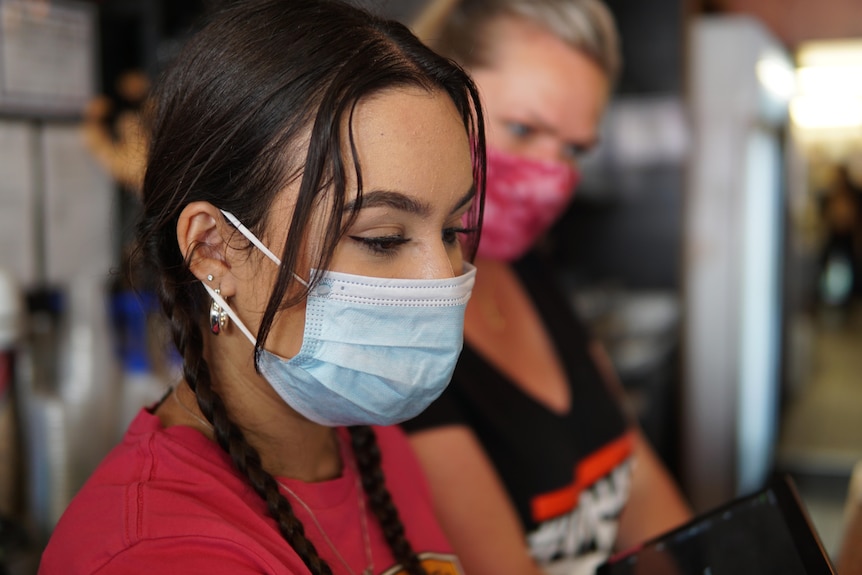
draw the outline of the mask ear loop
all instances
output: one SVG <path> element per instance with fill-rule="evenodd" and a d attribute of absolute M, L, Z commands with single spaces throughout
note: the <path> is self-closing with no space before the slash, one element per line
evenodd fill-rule
<path fill-rule="evenodd" d="M 238 317 L 220 294 L 220 290 L 215 290 L 205 283 L 201 282 L 202 284 L 213 300 L 233 321 L 254 347 L 257 343 L 256 338 Z M 245 226 L 231 213 L 225 210 L 220 210 L 233 226 L 247 239 L 267 256 L 272 261 L 280 267 L 282 261 L 270 250 Z M 294 272 L 293 277 L 304 286 L 308 288 L 309 284 Z"/>
<path fill-rule="evenodd" d="M 236 229 L 266 255 L 270 259 L 278 265 L 282 265 L 280 259 L 272 252 L 246 227 L 231 213 L 225 210 L 220 210 Z"/>
<path fill-rule="evenodd" d="M 221 209 L 222 213 L 239 232 L 254 245 L 259 249 L 271 260 L 277 265 L 281 266 L 281 260 L 245 226 L 231 213 L 225 210 Z M 309 284 L 294 272 L 293 274 L 294 278 L 301 283 L 304 287 L 308 288 Z"/>

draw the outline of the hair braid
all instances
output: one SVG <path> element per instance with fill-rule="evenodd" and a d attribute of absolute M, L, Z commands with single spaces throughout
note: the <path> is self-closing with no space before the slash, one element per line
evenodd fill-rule
<path fill-rule="evenodd" d="M 381 465 L 381 456 L 375 432 L 370 426 L 349 427 L 352 445 L 364 490 L 368 497 L 371 509 L 380 523 L 386 540 L 395 558 L 409 575 L 428 575 L 405 535 L 405 530 L 390 493 L 386 487 L 384 474 Z"/>
<path fill-rule="evenodd" d="M 259 454 L 247 441 L 239 428 L 231 421 L 221 398 L 212 388 L 208 364 L 203 356 L 203 335 L 198 320 L 187 313 L 198 306 L 179 303 L 174 291 L 163 283 L 161 293 L 163 306 L 171 321 L 171 327 L 175 344 L 182 354 L 184 378 L 188 385 L 195 393 L 198 405 L 206 419 L 212 423 L 218 444 L 230 455 L 235 466 L 244 474 L 255 491 L 266 503 L 269 514 L 275 519 L 282 537 L 289 543 L 313 575 L 332 575 L 332 569 L 319 555 L 313 543 L 306 537 L 303 524 L 296 516 L 290 503 L 280 492 L 275 478 L 263 468 Z M 190 290 L 177 290 L 191 299 Z"/>
<path fill-rule="evenodd" d="M 266 502 L 269 514 L 276 520 L 280 532 L 297 553 L 312 573 L 316 575 L 331 575 L 332 571 L 328 564 L 320 557 L 314 545 L 306 536 L 303 524 L 296 516 L 290 503 L 281 493 L 274 477 L 264 469 L 258 452 L 247 441 L 240 428 L 231 421 L 221 397 L 213 390 L 208 379 L 199 379 L 194 389 L 199 407 L 204 415 L 213 425 L 217 442 L 230 456 L 235 465 L 247 478 L 257 494 Z"/>

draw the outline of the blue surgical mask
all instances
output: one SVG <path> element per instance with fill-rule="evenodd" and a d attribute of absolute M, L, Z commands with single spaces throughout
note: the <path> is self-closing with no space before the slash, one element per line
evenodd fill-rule
<path fill-rule="evenodd" d="M 330 271 L 311 271 L 317 281 L 307 297 L 305 325 L 301 349 L 294 358 L 287 359 L 263 349 L 258 364 L 261 374 L 285 402 L 309 420 L 328 426 L 364 425 L 392 425 L 416 416 L 444 391 L 450 380 L 463 343 L 464 312 L 475 278 L 475 267 L 465 262 L 463 274 L 453 278 L 425 280 L 369 277 Z M 253 344 L 257 341 L 220 295 L 204 283 L 205 288 Z M 279 266 L 281 261 L 231 214 L 223 212 L 239 231 Z"/>

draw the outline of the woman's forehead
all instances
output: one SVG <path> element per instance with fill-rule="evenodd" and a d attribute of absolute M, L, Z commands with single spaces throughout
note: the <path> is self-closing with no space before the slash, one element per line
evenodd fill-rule
<path fill-rule="evenodd" d="M 352 124 L 353 138 L 362 172 L 364 189 L 375 187 L 411 192 L 456 189 L 461 194 L 472 185 L 472 165 L 468 135 L 461 116 L 450 97 L 444 92 L 437 90 L 429 91 L 415 86 L 389 89 L 362 100 L 357 105 Z"/>

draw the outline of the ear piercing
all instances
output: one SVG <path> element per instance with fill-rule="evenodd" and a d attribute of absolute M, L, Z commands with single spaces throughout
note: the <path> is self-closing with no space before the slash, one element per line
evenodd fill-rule
<path fill-rule="evenodd" d="M 213 299 L 209 313 L 210 327 L 211 331 L 214 335 L 218 335 L 226 326 L 228 318 L 226 311 L 220 307 L 217 301 Z M 220 295 L 220 289 L 217 288 L 214 290 L 217 295 Z"/>

